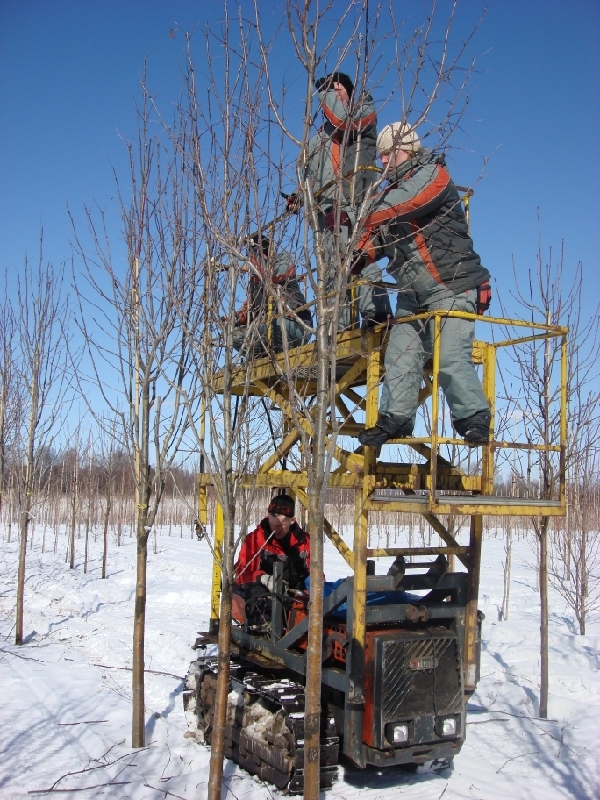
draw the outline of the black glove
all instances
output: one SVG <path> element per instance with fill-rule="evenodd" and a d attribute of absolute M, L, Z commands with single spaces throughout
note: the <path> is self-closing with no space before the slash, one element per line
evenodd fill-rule
<path fill-rule="evenodd" d="M 368 266 L 369 262 L 368 256 L 362 251 L 354 251 L 352 255 L 352 259 L 351 274 L 357 276 L 361 274 L 363 270 Z"/>
<path fill-rule="evenodd" d="M 262 551 L 260 557 L 260 569 L 264 572 L 269 575 L 273 575 L 273 565 L 275 561 L 279 561 L 280 559 L 279 555 Z"/>
<path fill-rule="evenodd" d="M 334 231 L 337 225 L 337 215 L 335 211 L 329 211 L 324 218 L 324 222 L 327 229 Z M 348 214 L 342 210 L 339 214 L 339 227 L 346 226 L 351 232 L 352 228 L 352 223 Z"/>
<path fill-rule="evenodd" d="M 304 583 L 309 574 L 307 563 L 307 553 L 299 551 L 297 547 L 292 547 L 288 553 L 288 557 L 283 570 L 283 579 L 291 589 L 304 589 Z"/>

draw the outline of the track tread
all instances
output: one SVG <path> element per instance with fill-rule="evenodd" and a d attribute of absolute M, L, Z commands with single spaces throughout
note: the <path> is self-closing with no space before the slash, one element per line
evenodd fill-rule
<path fill-rule="evenodd" d="M 304 686 L 292 679 L 282 678 L 247 661 L 242 656 L 232 655 L 230 665 L 230 701 L 226 731 L 225 755 L 244 769 L 290 794 L 302 794 L 304 786 Z M 191 665 L 184 684 L 183 701 L 188 725 L 200 742 L 210 744 L 211 732 L 212 706 L 218 670 L 218 659 L 213 656 L 199 656 Z M 334 721 L 324 713 L 320 744 L 321 788 L 332 787 L 338 773 L 339 738 L 336 734 Z M 272 718 L 269 726 L 260 720 L 268 719 L 268 714 Z"/>

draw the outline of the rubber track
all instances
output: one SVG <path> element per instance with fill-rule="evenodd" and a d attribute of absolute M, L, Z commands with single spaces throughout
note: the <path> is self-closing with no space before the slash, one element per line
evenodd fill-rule
<path fill-rule="evenodd" d="M 302 794 L 304 786 L 304 686 L 289 678 L 281 678 L 281 674 L 261 669 L 239 656 L 232 656 L 230 664 L 231 675 L 225 755 L 244 769 L 290 794 Z M 218 664 L 217 657 L 203 656 L 192 662 L 186 679 L 183 700 L 189 727 L 195 732 L 197 740 L 209 744 L 211 736 L 212 701 L 216 687 Z M 320 748 L 320 772 L 321 788 L 330 788 L 337 777 L 338 767 L 339 738 L 336 734 L 334 720 L 323 715 Z M 240 698 L 234 708 L 235 694 Z"/>

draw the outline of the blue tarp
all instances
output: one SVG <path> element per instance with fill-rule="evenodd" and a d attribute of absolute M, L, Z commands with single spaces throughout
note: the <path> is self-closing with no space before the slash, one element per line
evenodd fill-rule
<path fill-rule="evenodd" d="M 418 595 L 410 594 L 402 590 L 385 592 L 367 592 L 367 606 L 389 605 L 400 604 L 415 604 L 420 602 L 422 598 Z M 338 581 L 332 582 L 325 581 L 324 584 L 323 594 L 325 598 L 333 593 L 335 589 L 343 583 L 345 579 L 339 579 Z M 346 619 L 347 602 L 343 602 L 337 609 L 327 615 L 340 619 Z M 305 582 L 307 590 L 310 591 L 310 575 Z"/>

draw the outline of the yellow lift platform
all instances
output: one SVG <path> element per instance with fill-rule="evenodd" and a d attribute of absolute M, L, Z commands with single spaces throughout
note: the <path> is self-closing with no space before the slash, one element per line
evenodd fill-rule
<path fill-rule="evenodd" d="M 419 397 L 421 404 L 431 398 L 431 436 L 389 441 L 407 446 L 424 458 L 426 463 L 397 463 L 380 460 L 377 448 L 357 446 L 352 452 L 332 440 L 336 436 L 356 436 L 362 429 L 375 425 L 378 412 L 378 393 L 383 377 L 383 361 L 390 328 L 385 324 L 366 331 L 357 327 L 338 335 L 335 404 L 329 411 L 329 431 L 338 467 L 330 474 L 328 486 L 355 491 L 354 540 L 352 551 L 329 521 L 325 520 L 325 533 L 353 571 L 352 628 L 356 646 L 365 648 L 368 559 L 386 556 L 455 556 L 468 572 L 463 654 L 466 693 L 475 689 L 476 679 L 477 609 L 482 540 L 483 516 L 563 516 L 566 509 L 565 475 L 567 352 L 567 328 L 449 311 L 438 311 L 403 319 L 392 324 L 430 319 L 434 328 L 433 360 L 423 374 L 424 384 Z M 442 320 L 449 316 L 471 319 L 505 329 L 528 329 L 533 333 L 496 342 L 476 341 L 473 348 L 473 363 L 482 366 L 482 385 L 494 419 L 497 350 L 538 340 L 561 339 L 561 412 L 560 441 L 551 444 L 493 440 L 481 449 L 481 474 L 467 474 L 439 454 L 440 445 L 464 445 L 463 440 L 440 436 L 439 345 Z M 283 353 L 254 361 L 249 380 L 244 368 L 233 374 L 233 393 L 265 397 L 282 413 L 285 434 L 276 450 L 262 463 L 255 474 L 239 476 L 244 487 L 284 488 L 293 491 L 301 504 L 307 507 L 307 472 L 276 469 L 276 465 L 295 447 L 301 447 L 301 436 L 294 423 L 289 387 L 290 373 L 286 369 Z M 494 462 L 498 449 L 513 448 L 558 453 L 560 464 L 560 492 L 557 500 L 494 496 Z M 438 547 L 369 548 L 369 514 L 373 511 L 420 513 L 444 543 Z M 315 396 L 315 345 L 310 343 L 288 353 L 296 396 Z M 470 538 L 467 546 L 461 546 L 439 518 L 448 515 L 470 517 Z M 215 631 L 219 615 L 221 568 L 214 560 L 210 627 Z M 200 523 L 207 524 L 207 487 L 214 483 L 212 474 L 198 475 Z M 223 533 L 223 512 L 217 503 L 215 523 L 213 527 L 215 553 L 221 549 Z M 363 410 L 365 423 L 356 421 L 350 408 Z M 312 428 L 309 419 L 301 423 L 310 438 Z M 214 392 L 221 393 L 220 376 L 215 376 Z"/>

